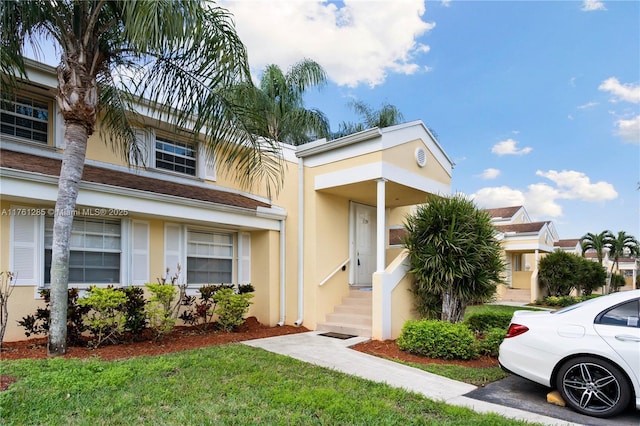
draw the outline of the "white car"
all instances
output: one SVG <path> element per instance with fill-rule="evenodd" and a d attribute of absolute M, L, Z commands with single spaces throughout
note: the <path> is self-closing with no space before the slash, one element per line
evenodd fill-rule
<path fill-rule="evenodd" d="M 603 417 L 613 416 L 627 409 L 634 402 L 636 409 L 640 409 L 640 289 L 602 296 L 555 311 L 515 311 L 507 335 L 499 349 L 499 362 L 504 370 L 551 388 L 557 388 L 567 405 L 579 412 L 590 416 Z"/>

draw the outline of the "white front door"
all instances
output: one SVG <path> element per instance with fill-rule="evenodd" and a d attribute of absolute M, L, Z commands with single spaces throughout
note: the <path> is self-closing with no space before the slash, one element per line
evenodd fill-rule
<path fill-rule="evenodd" d="M 353 244 L 354 249 L 353 258 L 354 276 L 353 285 L 358 286 L 372 286 L 372 276 L 376 269 L 376 209 L 374 207 L 353 203 L 353 215 L 354 220 L 353 224 L 354 230 L 353 234 L 354 239 Z"/>

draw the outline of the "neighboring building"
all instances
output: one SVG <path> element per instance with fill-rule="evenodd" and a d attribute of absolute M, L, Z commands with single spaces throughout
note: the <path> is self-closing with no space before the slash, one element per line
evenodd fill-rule
<path fill-rule="evenodd" d="M 504 301 L 531 302 L 543 296 L 538 280 L 538 265 L 540 259 L 544 254 L 554 252 L 556 244 L 560 241 L 553 223 L 548 221 L 540 222 L 532 222 L 523 205 L 502 208 L 486 209 L 498 231 L 498 239 L 502 242 L 506 267 L 505 276 L 506 286 L 499 286 L 498 299 Z"/>
<path fill-rule="evenodd" d="M 130 166 L 99 140 L 99 129 L 91 136 L 75 214 L 71 242 L 70 285 L 86 289 L 89 285 L 145 285 L 180 265 L 192 291 L 207 283 L 252 283 L 256 293 L 249 313 L 266 325 L 291 324 L 387 339 L 396 337 L 405 321 L 413 316 L 405 254 L 393 237 L 413 205 L 424 203 L 430 196 L 449 195 L 453 163 L 426 127 L 420 120 L 383 129 L 374 128 L 332 141 L 318 141 L 297 147 L 282 144 L 286 164 L 283 190 L 276 196 L 243 190 L 233 179 L 216 171 L 197 146 L 192 146 L 142 110 L 138 140 L 147 155 L 145 166 Z M 0 270 L 14 272 L 17 277 L 9 305 L 9 322 L 5 340 L 24 339 L 24 332 L 15 322 L 43 305 L 38 292 L 49 285 L 53 213 L 64 140 L 64 126 L 55 101 L 56 75 L 53 67 L 28 61 L 29 82 L 15 97 L 2 99 L 0 140 L 1 244 Z"/>
<path fill-rule="evenodd" d="M 623 291 L 636 289 L 640 272 L 640 261 L 638 258 L 630 257 L 622 257 L 618 259 L 618 264 L 616 267 L 614 259 L 609 258 L 609 250 L 605 247 L 602 263 L 608 273 L 622 273 L 625 279 L 626 284 L 618 289 L 618 291 Z M 597 253 L 592 249 L 585 251 L 584 257 L 595 262 L 598 262 Z"/>
<path fill-rule="evenodd" d="M 566 252 L 572 254 L 581 255 L 581 246 L 580 239 L 566 239 L 562 240 L 556 241 L 555 248 Z"/>

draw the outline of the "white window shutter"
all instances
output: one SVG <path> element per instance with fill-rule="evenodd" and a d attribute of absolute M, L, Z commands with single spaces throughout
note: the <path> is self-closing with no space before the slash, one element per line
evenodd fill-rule
<path fill-rule="evenodd" d="M 133 221 L 131 226 L 132 232 L 131 244 L 132 248 L 132 259 L 131 272 L 132 276 L 131 283 L 134 285 L 142 285 L 150 281 L 149 272 L 149 226 L 148 222 L 140 221 Z"/>
<path fill-rule="evenodd" d="M 146 130 L 142 129 L 135 129 L 135 146 L 131 147 L 129 155 L 129 164 L 144 167 L 150 165 L 149 160 L 149 150 L 150 136 Z M 139 158 L 137 160 L 133 152 L 136 147 L 140 152 Z"/>
<path fill-rule="evenodd" d="M 53 139 L 54 137 L 53 145 L 57 148 L 64 150 L 66 146 L 65 137 L 65 130 L 66 128 L 62 114 L 57 106 L 56 102 L 54 102 L 54 114 L 52 114 L 54 118 L 54 126 Z"/>
<path fill-rule="evenodd" d="M 44 266 L 41 262 L 42 256 L 39 242 L 41 233 L 40 220 L 40 216 L 17 215 L 11 217 L 11 248 L 10 271 L 13 272 L 16 278 L 14 282 L 17 285 L 42 285 L 41 270 Z"/>
<path fill-rule="evenodd" d="M 238 284 L 251 284 L 251 234 L 249 233 L 243 232 L 238 234 L 238 251 L 239 255 L 238 276 Z"/>
<path fill-rule="evenodd" d="M 177 224 L 165 224 L 164 263 L 165 270 L 163 272 L 166 276 L 168 280 L 177 273 L 177 266 L 180 265 L 181 269 L 180 283 L 184 282 L 186 278 L 186 260 L 184 246 L 184 231 L 182 226 Z"/>
<path fill-rule="evenodd" d="M 202 143 L 200 143 L 198 147 L 197 156 L 197 172 L 200 179 L 212 180 L 216 180 L 216 174 L 214 158 L 212 156 L 208 155 Z"/>

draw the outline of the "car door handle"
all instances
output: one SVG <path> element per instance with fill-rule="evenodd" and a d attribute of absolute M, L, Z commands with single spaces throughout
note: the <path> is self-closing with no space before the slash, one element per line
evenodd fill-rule
<path fill-rule="evenodd" d="M 640 342 L 640 337 L 636 337 L 631 335 L 616 335 L 615 338 L 616 340 L 623 341 Z"/>

